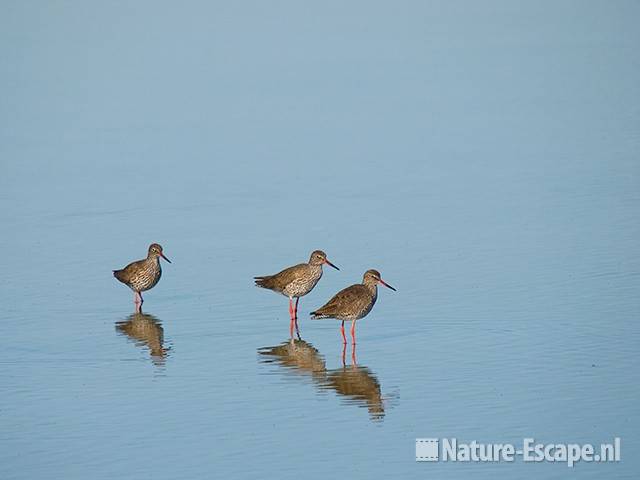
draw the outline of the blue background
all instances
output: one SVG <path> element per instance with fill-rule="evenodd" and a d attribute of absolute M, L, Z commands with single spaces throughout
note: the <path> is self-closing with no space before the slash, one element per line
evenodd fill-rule
<path fill-rule="evenodd" d="M 638 471 L 640 296 L 639 213 L 640 93 L 640 5 L 636 1 L 489 2 L 156 2 L 4 1 L 0 6 L 0 306 L 0 478 L 235 478 L 364 477 L 513 478 L 634 478 Z M 365 400 L 349 396 L 299 364 L 265 360 L 258 350 L 279 345 L 288 338 L 287 299 L 255 288 L 251 279 L 305 260 L 319 247 L 342 271 L 327 270 L 315 290 L 301 300 L 301 333 L 322 373 L 343 371 L 337 322 L 309 320 L 306 314 L 374 267 L 399 291 L 381 290 L 376 308 L 358 327 L 357 361 L 385 407 L 383 418 L 372 418 Z M 459 441 L 516 442 L 530 436 L 545 442 L 601 443 L 622 437 L 622 462 L 615 464 L 485 464 L 415 463 L 415 437 L 457 437 Z M 111 270 L 143 257 L 150 242 L 160 242 L 171 260 L 158 286 L 146 294 L 145 310 L 164 327 L 163 358 L 150 358 L 149 346 L 115 328 L 133 309 L 131 293 L 111 277 Z"/>

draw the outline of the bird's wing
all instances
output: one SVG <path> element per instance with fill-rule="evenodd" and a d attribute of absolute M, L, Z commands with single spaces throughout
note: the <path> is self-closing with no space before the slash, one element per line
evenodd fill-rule
<path fill-rule="evenodd" d="M 114 271 L 114 276 L 119 280 L 126 283 L 135 272 L 140 269 L 142 264 L 143 264 L 144 260 L 139 260 L 133 262 L 129 264 L 125 267 L 123 269 Z"/>
<path fill-rule="evenodd" d="M 368 292 L 365 286 L 361 284 L 354 284 L 342 290 L 332 297 L 326 304 L 315 311 L 315 313 L 320 314 L 330 315 L 340 311 L 344 305 L 358 305 L 362 302 L 367 302 L 367 296 L 362 294 L 364 289 L 366 294 Z"/>
<path fill-rule="evenodd" d="M 294 266 L 287 268 L 276 274 L 272 276 L 273 279 L 276 285 L 282 289 L 283 289 L 293 281 L 300 276 L 302 272 L 309 264 L 299 264 Z"/>
<path fill-rule="evenodd" d="M 256 281 L 256 285 L 273 290 L 280 291 L 284 290 L 294 279 L 298 278 L 302 270 L 308 266 L 309 264 L 303 263 L 285 269 L 273 275 L 260 277 L 254 277 Z"/>

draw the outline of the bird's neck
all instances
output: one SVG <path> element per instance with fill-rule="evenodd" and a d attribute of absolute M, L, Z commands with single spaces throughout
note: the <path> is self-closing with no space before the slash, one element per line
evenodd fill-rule
<path fill-rule="evenodd" d="M 377 285 L 374 283 L 370 283 L 366 282 L 368 283 L 364 283 L 365 287 L 369 290 L 372 296 L 375 297 L 377 296 Z"/>

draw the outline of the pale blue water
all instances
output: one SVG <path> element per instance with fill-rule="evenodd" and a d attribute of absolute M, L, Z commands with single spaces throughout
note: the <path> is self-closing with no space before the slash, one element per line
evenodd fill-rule
<path fill-rule="evenodd" d="M 420 478 L 634 478 L 639 468 L 640 273 L 640 78 L 638 2 L 469 2 L 231 3 L 3 2 L 0 17 L 0 253 L 0 479 L 68 478 L 323 478 Z M 456 437 L 462 441 L 517 442 L 530 435 L 544 442 L 602 443 L 622 438 L 622 461 L 617 464 L 483 464 L 415 463 L 415 437 Z M 375 310 L 359 324 L 355 366 L 348 348 L 344 364 L 337 322 L 308 320 L 306 315 L 342 287 L 358 281 L 367 268 L 377 268 L 398 291 L 381 289 Z M 253 287 L 252 278 L 305 260 L 320 247 L 342 271 L 328 269 L 315 290 L 301 301 L 301 343 L 288 344 L 287 299 Z M 161 242 L 169 259 L 160 284 L 145 296 L 144 316 L 134 317 L 131 293 L 111 277 L 111 270 L 143 257 L 150 242 Z"/>

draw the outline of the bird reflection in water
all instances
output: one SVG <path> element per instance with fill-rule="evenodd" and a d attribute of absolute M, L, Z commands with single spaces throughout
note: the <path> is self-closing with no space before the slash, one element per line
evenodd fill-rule
<path fill-rule="evenodd" d="M 265 347 L 258 350 L 259 354 L 265 356 L 260 360 L 264 363 L 275 363 L 284 367 L 291 373 L 309 374 L 313 378 L 323 378 L 326 371 L 326 366 L 324 358 L 314 346 L 303 340 L 290 339 L 274 347 Z"/>
<path fill-rule="evenodd" d="M 346 359 L 346 352 L 347 346 L 345 345 L 342 352 L 342 368 L 327 371 L 325 359 L 315 347 L 306 341 L 291 339 L 273 347 L 266 347 L 258 350 L 262 363 L 276 364 L 282 366 L 287 373 L 309 376 L 320 391 L 334 391 L 343 398 L 346 403 L 368 408 L 370 419 L 374 421 L 382 420 L 385 415 L 385 406 L 380 384 L 376 376 L 368 367 L 359 365 L 356 360 L 355 345 L 351 352 L 351 363 L 347 366 Z"/>
<path fill-rule="evenodd" d="M 170 348 L 164 347 L 164 331 L 160 321 L 152 315 L 140 312 L 136 312 L 127 317 L 126 321 L 116 322 L 116 329 L 119 333 L 127 336 L 134 341 L 137 346 L 146 346 L 150 351 L 150 355 L 153 363 L 159 366 L 164 365 Z"/>
<path fill-rule="evenodd" d="M 346 345 L 344 345 L 342 353 L 342 368 L 327 371 L 325 380 L 320 388 L 331 389 L 346 398 L 346 403 L 352 403 L 361 406 L 366 406 L 369 412 L 370 417 L 372 421 L 383 420 L 385 413 L 384 400 L 381 391 L 381 386 L 376 376 L 368 367 L 357 364 L 356 356 L 355 345 L 352 346 L 351 361 L 350 365 L 346 365 Z"/>

